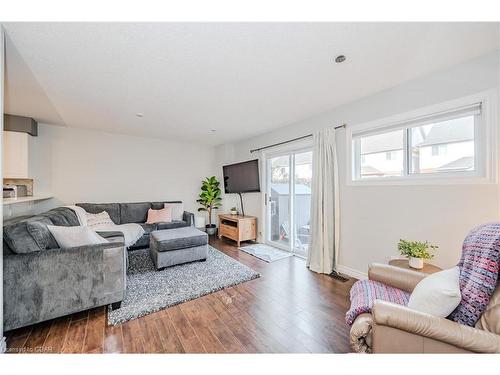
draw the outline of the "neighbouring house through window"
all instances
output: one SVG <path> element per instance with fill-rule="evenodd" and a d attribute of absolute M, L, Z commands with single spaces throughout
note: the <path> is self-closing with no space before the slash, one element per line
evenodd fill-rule
<path fill-rule="evenodd" d="M 361 127 L 357 132 L 355 128 L 347 139 L 352 145 L 352 154 L 351 161 L 353 181 L 373 180 L 408 179 L 426 176 L 456 177 L 461 176 L 478 176 L 485 168 L 485 162 L 486 126 L 483 114 L 485 104 L 481 102 L 475 102 L 467 105 L 462 105 L 442 111 L 430 113 L 423 111 L 422 115 L 384 126 L 379 123 L 373 129 Z"/>

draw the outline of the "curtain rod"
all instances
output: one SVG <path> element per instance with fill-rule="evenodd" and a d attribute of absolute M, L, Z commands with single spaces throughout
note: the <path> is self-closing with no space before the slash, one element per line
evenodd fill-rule
<path fill-rule="evenodd" d="M 313 136 L 313 134 L 308 134 L 303 136 L 295 138 L 285 141 L 265 146 L 255 149 L 250 150 L 250 153 L 258 152 L 259 151 L 277 146 L 285 144 L 304 139 L 308 138 Z M 341 128 L 345 128 L 347 124 L 344 123 L 344 124 L 334 127 L 335 130 Z"/>

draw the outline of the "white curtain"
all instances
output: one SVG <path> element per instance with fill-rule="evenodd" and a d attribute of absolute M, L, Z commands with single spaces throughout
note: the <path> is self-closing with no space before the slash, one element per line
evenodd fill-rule
<path fill-rule="evenodd" d="M 309 269 L 315 272 L 329 274 L 336 270 L 339 246 L 339 216 L 338 171 L 335 137 L 335 131 L 332 127 L 313 133 L 313 155 L 311 209 L 310 230 L 311 236 L 307 262 Z"/>

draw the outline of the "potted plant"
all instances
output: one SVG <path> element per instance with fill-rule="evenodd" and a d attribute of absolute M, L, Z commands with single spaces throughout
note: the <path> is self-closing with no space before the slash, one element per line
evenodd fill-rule
<path fill-rule="evenodd" d="M 237 215 L 238 213 L 238 211 L 236 207 L 232 207 L 230 211 L 232 215 Z"/>
<path fill-rule="evenodd" d="M 221 196 L 220 183 L 215 176 L 210 177 L 202 181 L 201 192 L 197 201 L 199 203 L 203 206 L 198 209 L 199 212 L 204 211 L 208 212 L 208 223 L 206 226 L 206 230 L 208 235 L 214 235 L 216 231 L 216 225 L 212 223 L 212 210 L 217 209 L 221 206 Z"/>
<path fill-rule="evenodd" d="M 409 267 L 417 269 L 422 269 L 424 265 L 424 259 L 431 259 L 435 256 L 430 252 L 438 248 L 438 246 L 432 245 L 427 241 L 422 242 L 420 241 L 409 241 L 401 239 L 398 244 L 398 249 L 402 255 L 409 259 Z"/>

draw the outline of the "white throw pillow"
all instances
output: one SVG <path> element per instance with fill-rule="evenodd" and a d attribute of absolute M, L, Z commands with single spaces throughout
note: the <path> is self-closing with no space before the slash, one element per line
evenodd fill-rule
<path fill-rule="evenodd" d="M 440 317 L 447 317 L 459 304 L 461 300 L 461 294 L 459 286 L 459 276 L 460 272 L 458 266 L 453 268 L 441 271 L 428 276 L 418 283 L 412 293 L 409 300 L 408 308 Z"/>
<path fill-rule="evenodd" d="M 59 246 L 59 247 L 64 249 L 68 248 L 98 244 L 105 243 L 109 242 L 98 234 L 87 226 L 54 226 L 48 225 L 47 227 L 55 239 Z"/>
<path fill-rule="evenodd" d="M 172 211 L 172 220 L 175 221 L 183 221 L 184 205 L 183 203 L 165 203 L 163 208 L 167 208 L 170 207 Z"/>
<path fill-rule="evenodd" d="M 106 211 L 96 214 L 86 213 L 86 225 L 91 228 L 99 227 L 100 226 L 110 224 L 114 224 L 109 215 Z"/>

